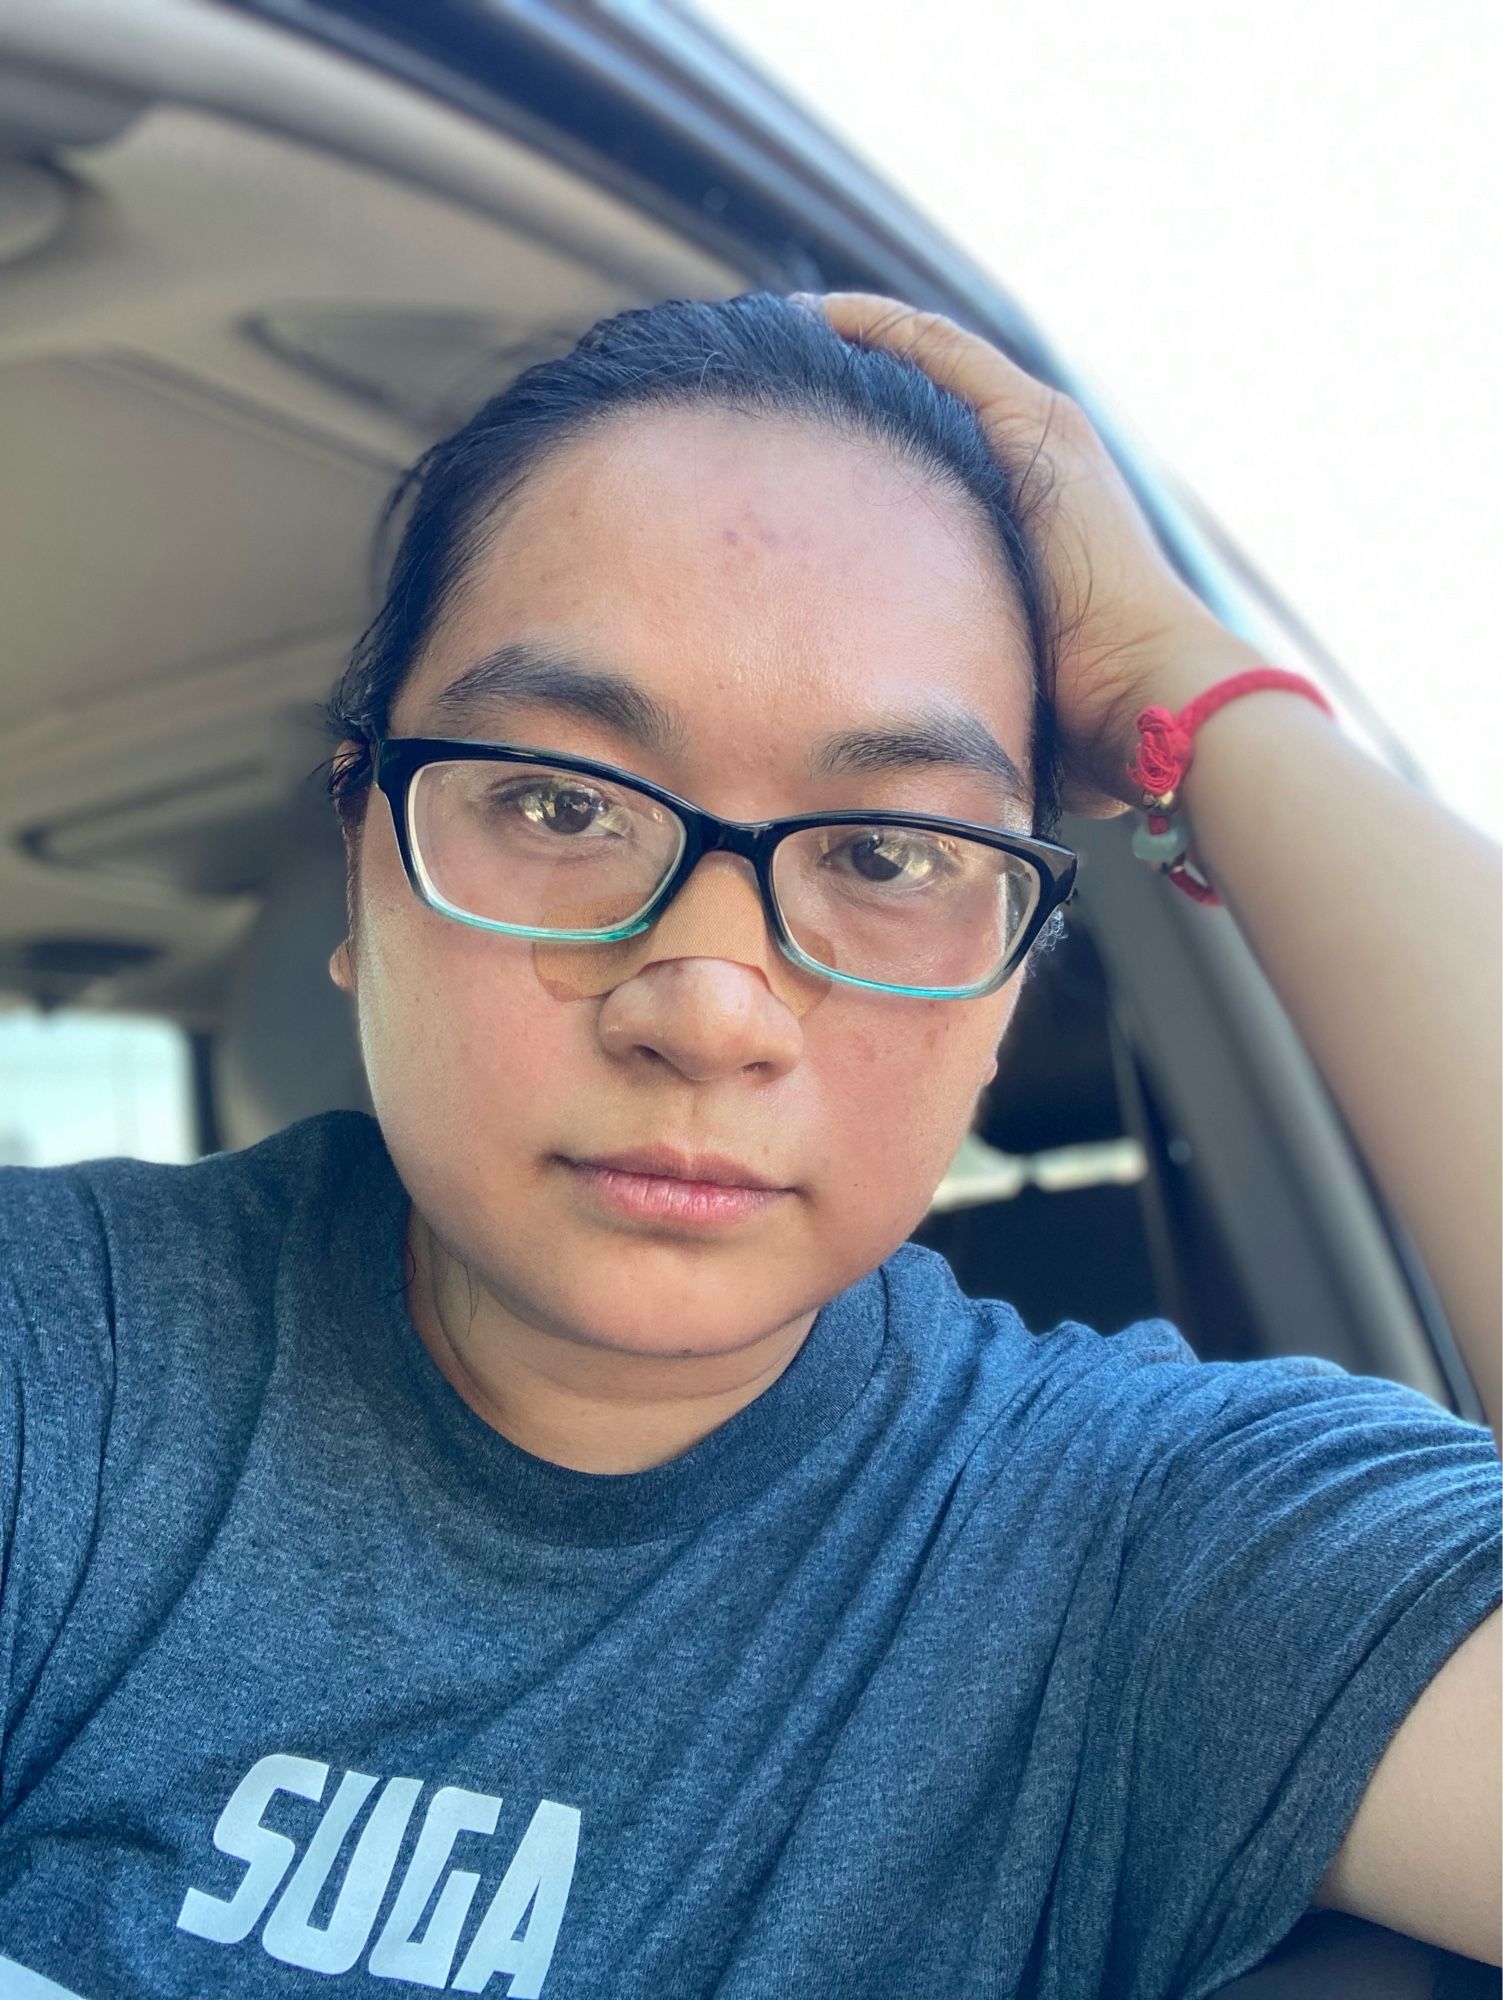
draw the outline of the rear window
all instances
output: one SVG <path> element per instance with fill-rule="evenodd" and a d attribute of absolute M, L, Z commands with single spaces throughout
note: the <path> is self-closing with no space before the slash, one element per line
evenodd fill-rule
<path fill-rule="evenodd" d="M 175 1024 L 155 1018 L 104 1015 L 60 1009 L 46 1013 L 24 1008 L 0 1012 L 0 1164 L 48 1166 L 117 1155 L 181 1164 L 196 1157 L 191 1055 L 187 1035 Z"/>

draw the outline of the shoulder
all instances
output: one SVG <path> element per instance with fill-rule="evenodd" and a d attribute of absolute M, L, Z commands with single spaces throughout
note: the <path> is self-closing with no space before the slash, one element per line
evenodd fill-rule
<path fill-rule="evenodd" d="M 93 1534 L 97 1508 L 140 1477 L 154 1478 L 169 1464 L 228 1462 L 236 1426 L 252 1418 L 288 1319 L 296 1322 L 308 1274 L 323 1262 L 341 1192 L 353 1179 L 361 1193 L 393 1174 L 375 1119 L 357 1112 L 333 1112 L 300 1122 L 252 1147 L 177 1166 L 125 1158 L 99 1159 L 59 1168 L 0 1168 L 0 1527 L 33 1520 L 48 1546 L 70 1536 L 79 1561 Z"/>
<path fill-rule="evenodd" d="M 0 1250 L 44 1251 L 54 1235 L 63 1254 L 95 1253 L 126 1233 L 141 1239 L 163 1238 L 165 1248 L 178 1242 L 185 1223 L 212 1233 L 217 1227 L 242 1236 L 260 1224 L 275 1223 L 291 1209 L 332 1193 L 351 1173 L 385 1153 L 378 1125 L 367 1113 L 341 1110 L 323 1113 L 295 1123 L 251 1147 L 211 1154 L 183 1166 L 119 1156 L 48 1168 L 0 1167 Z"/>
<path fill-rule="evenodd" d="M 889 1340 L 919 1373 L 965 1374 L 980 1397 L 1012 1399 L 1028 1384 L 1050 1383 L 1053 1394 L 1077 1389 L 1086 1396 L 1120 1396 L 1127 1380 L 1139 1377 L 1144 1403 L 1179 1392 L 1189 1372 L 1201 1367 L 1192 1349 L 1175 1327 L 1163 1318 L 1147 1318 L 1118 1329 L 1099 1329 L 1069 1318 L 1047 1329 L 1030 1328 L 1011 1304 L 1001 1299 L 968 1297 L 961 1289 L 947 1260 L 931 1249 L 909 1242 L 901 1246 L 882 1266 Z"/>
<path fill-rule="evenodd" d="M 386 1161 L 379 1128 L 367 1114 L 340 1110 L 304 1120 L 247 1149 L 210 1155 L 187 1166 L 118 1157 L 48 1168 L 0 1167 L 0 1353 L 9 1362 L 46 1357 L 96 1373 L 105 1367 L 121 1328 L 135 1322 L 161 1333 L 179 1306 L 202 1305 L 209 1293 L 252 1292 L 270 1279 L 290 1220 L 300 1211 L 324 1206 L 351 1174 Z"/>
<path fill-rule="evenodd" d="M 1081 1489 L 1090 1487 L 1110 1506 L 1112 1494 L 1132 1495 L 1156 1475 L 1165 1436 L 1186 1428 L 1186 1391 L 1201 1365 L 1174 1325 L 1162 1319 L 1147 1319 L 1107 1333 L 1075 1319 L 1035 1331 L 1005 1299 L 967 1297 L 942 1255 L 907 1242 L 882 1265 L 886 1315 L 882 1373 L 889 1386 L 891 1415 L 907 1436 L 922 1436 L 936 1463 L 962 1466 L 965 1482 L 986 1485 L 1002 1470 L 1012 1478 L 1024 1464 L 1041 1468 Z"/>
<path fill-rule="evenodd" d="M 161 1215 L 201 1217 L 208 1224 L 220 1218 L 245 1220 L 283 1210 L 334 1188 L 363 1163 L 384 1151 L 377 1121 L 364 1112 L 339 1109 L 304 1119 L 247 1148 L 213 1153 L 186 1165 L 170 1165 L 124 1157 L 90 1160 L 65 1168 L 20 1170 L 34 1182 L 69 1180 L 109 1219 L 131 1217 L 144 1224 Z"/>
<path fill-rule="evenodd" d="M 1000 1450 L 1088 1448 L 1098 1472 L 1131 1486 L 1140 1524 L 1179 1522 L 1200 1509 L 1217 1513 L 1245 1475 L 1269 1507 L 1298 1495 L 1311 1510 L 1343 1496 L 1380 1511 L 1399 1488 L 1454 1504 L 1457 1485 L 1496 1485 L 1497 1462 L 1490 1435 L 1417 1390 L 1385 1378 L 1353 1374 L 1322 1355 L 1296 1354 L 1241 1361 L 1203 1361 L 1171 1322 L 1151 1317 L 1108 1332 L 1069 1319 L 1045 1331 L 1030 1330 L 1005 1300 L 967 1298 L 942 1256 L 907 1243 L 881 1267 L 887 1287 L 888 1333 L 918 1393 L 966 1406 L 972 1424 L 992 1430 Z"/>

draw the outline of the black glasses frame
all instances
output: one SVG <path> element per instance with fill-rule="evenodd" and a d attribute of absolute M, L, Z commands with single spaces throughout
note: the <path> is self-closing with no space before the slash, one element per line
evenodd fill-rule
<path fill-rule="evenodd" d="M 640 934 L 659 917 L 705 855 L 723 851 L 748 861 L 754 870 L 765 914 L 780 951 L 796 965 L 837 982 L 875 991 L 939 998 L 980 998 L 1000 987 L 1020 963 L 1052 914 L 1072 897 L 1077 869 L 1076 853 L 1060 844 L 960 819 L 898 811 L 844 810 L 803 814 L 761 822 L 734 822 L 709 812 L 621 766 L 540 748 L 483 741 L 407 737 L 377 739 L 372 746 L 374 781 L 387 798 L 404 872 L 416 896 L 439 914 L 505 935 L 539 938 L 567 935 L 459 916 L 432 901 L 417 867 L 408 821 L 407 800 L 413 777 L 429 763 L 465 760 L 505 763 L 536 763 L 629 787 L 672 812 L 685 827 L 685 844 L 681 858 L 652 902 L 632 926 L 576 935 L 579 942 L 615 940 Z M 820 964 L 797 945 L 784 921 L 772 879 L 773 854 L 785 836 L 812 828 L 853 824 L 879 825 L 961 835 L 1007 853 L 1034 868 L 1040 882 L 1040 893 L 1030 918 L 1001 968 L 987 981 L 965 988 L 919 989 L 847 975 Z"/>

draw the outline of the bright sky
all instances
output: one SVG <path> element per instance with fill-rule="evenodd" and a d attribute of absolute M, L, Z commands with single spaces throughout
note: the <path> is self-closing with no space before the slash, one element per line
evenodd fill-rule
<path fill-rule="evenodd" d="M 1494 0 L 1296 0 L 1237 9 L 1196 0 L 925 0 L 708 0 L 701 9 L 996 276 L 1201 501 L 1358 684 L 1456 807 L 1503 838 L 1503 778 L 1498 757 L 1503 438 L 1497 267 L 1498 110 L 1503 13 Z"/>

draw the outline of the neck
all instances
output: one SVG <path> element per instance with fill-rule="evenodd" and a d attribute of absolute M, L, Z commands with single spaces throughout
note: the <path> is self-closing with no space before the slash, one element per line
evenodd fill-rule
<path fill-rule="evenodd" d="M 406 1237 L 412 1267 L 406 1298 L 414 1326 L 444 1378 L 482 1419 L 514 1444 L 536 1457 L 579 1471 L 617 1474 L 644 1471 L 681 1456 L 771 1386 L 796 1355 L 814 1322 L 813 1311 L 732 1351 L 703 1354 L 644 1354 L 537 1329 L 503 1307 L 472 1270 L 448 1251 L 413 1208 Z"/>

